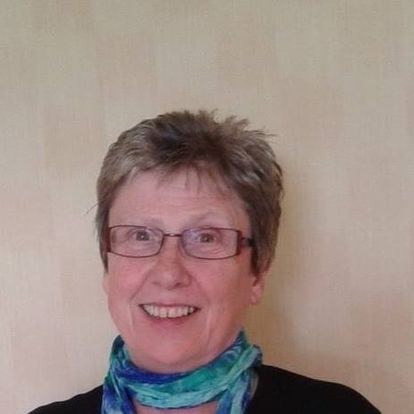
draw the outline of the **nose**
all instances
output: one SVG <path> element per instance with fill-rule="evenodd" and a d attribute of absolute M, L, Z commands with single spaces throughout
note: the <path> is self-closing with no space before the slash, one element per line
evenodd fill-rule
<path fill-rule="evenodd" d="M 180 237 L 176 237 L 166 237 L 160 252 L 155 258 L 156 262 L 153 268 L 151 277 L 153 283 L 165 289 L 170 290 L 180 287 L 188 286 L 191 280 L 189 272 L 184 263 L 186 259 L 183 255 L 179 247 Z"/>

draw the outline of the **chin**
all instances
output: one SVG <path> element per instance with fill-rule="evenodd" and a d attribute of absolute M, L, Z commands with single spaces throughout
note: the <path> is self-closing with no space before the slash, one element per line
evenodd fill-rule
<path fill-rule="evenodd" d="M 142 355 L 138 358 L 131 354 L 131 358 L 134 363 L 139 367 L 148 371 L 158 373 L 174 373 L 185 372 L 190 371 L 204 364 L 200 360 L 196 359 L 189 358 L 188 354 L 184 355 L 179 355 L 175 354 L 171 355 L 164 353 L 161 355 L 155 354 L 142 356 Z"/>

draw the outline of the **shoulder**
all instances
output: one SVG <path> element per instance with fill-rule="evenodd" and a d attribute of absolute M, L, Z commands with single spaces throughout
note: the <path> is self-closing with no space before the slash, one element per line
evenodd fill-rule
<path fill-rule="evenodd" d="M 30 414 L 100 414 L 101 410 L 102 390 L 102 385 L 90 391 L 77 395 L 70 399 L 65 401 L 56 402 L 40 407 L 29 413 Z"/>
<path fill-rule="evenodd" d="M 278 368 L 262 365 L 258 370 L 259 381 L 257 389 L 249 407 L 248 414 L 253 414 L 262 412 L 270 407 L 276 412 L 276 409 L 282 413 L 319 414 L 330 413 L 343 414 L 347 413 L 370 414 L 378 414 L 379 412 L 373 405 L 360 394 L 354 390 L 346 386 L 340 384 L 313 379 Z"/>

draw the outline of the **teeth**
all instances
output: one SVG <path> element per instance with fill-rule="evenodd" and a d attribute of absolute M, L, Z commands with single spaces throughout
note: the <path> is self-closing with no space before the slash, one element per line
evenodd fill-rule
<path fill-rule="evenodd" d="M 159 306 L 148 304 L 146 304 L 141 306 L 149 315 L 160 318 L 177 318 L 190 315 L 197 309 L 192 306 Z"/>

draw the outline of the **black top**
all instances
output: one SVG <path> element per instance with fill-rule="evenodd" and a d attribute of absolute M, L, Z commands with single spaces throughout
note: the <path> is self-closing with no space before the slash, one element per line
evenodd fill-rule
<path fill-rule="evenodd" d="M 259 382 L 254 396 L 248 407 L 246 414 L 272 413 L 289 414 L 379 414 L 380 412 L 361 395 L 352 389 L 343 385 L 313 379 L 278 368 L 263 365 L 258 370 Z M 28 414 L 101 414 L 102 385 L 90 391 L 76 396 L 66 401 L 53 403 L 37 409 Z"/>

